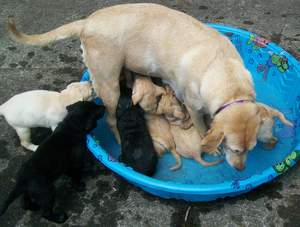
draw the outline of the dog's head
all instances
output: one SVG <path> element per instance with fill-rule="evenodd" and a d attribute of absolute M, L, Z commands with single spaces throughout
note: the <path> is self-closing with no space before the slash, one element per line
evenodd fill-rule
<path fill-rule="evenodd" d="M 293 124 L 285 119 L 284 115 L 277 110 L 265 105 L 254 103 L 246 103 L 239 105 L 233 105 L 225 109 L 216 115 L 212 123 L 211 128 L 204 137 L 201 143 L 201 149 L 206 152 L 214 152 L 222 142 L 225 151 L 226 159 L 230 165 L 238 170 L 243 170 L 245 167 L 245 162 L 247 158 L 248 151 L 252 150 L 255 146 L 258 140 L 259 140 L 265 143 L 270 143 L 274 144 L 274 138 L 272 135 L 272 127 L 274 122 L 273 118 L 277 117 L 285 124 L 290 126 Z"/>
<path fill-rule="evenodd" d="M 172 89 L 168 86 L 166 86 L 165 89 L 166 93 L 162 95 L 160 100 L 159 101 L 156 112 L 158 114 L 162 114 L 171 122 L 181 122 L 186 120 L 190 117 L 187 111 L 183 105 L 179 102 L 174 93 Z"/>
<path fill-rule="evenodd" d="M 81 101 L 91 101 L 94 96 L 92 83 L 88 81 L 83 81 L 85 82 L 74 82 L 70 84 L 62 91 L 61 92 L 62 94 L 66 94 L 74 100 Z"/>
<path fill-rule="evenodd" d="M 131 96 L 132 94 L 132 90 L 130 88 L 124 87 L 121 90 L 120 96 L 118 102 L 116 112 L 116 118 L 118 119 L 123 116 L 124 113 L 131 109 L 133 105 L 132 102 Z"/>
<path fill-rule="evenodd" d="M 165 89 L 161 87 L 156 85 L 152 82 L 150 78 L 142 76 L 140 76 L 135 79 L 133 86 L 132 99 L 133 105 L 139 104 L 144 111 L 148 113 L 155 114 L 159 101 L 161 98 L 164 93 L 165 95 Z"/>
<path fill-rule="evenodd" d="M 68 113 L 66 117 L 66 120 L 70 122 L 72 124 L 77 128 L 85 132 L 89 132 L 94 129 L 97 125 L 97 120 L 103 117 L 103 116 L 105 112 L 105 107 L 102 105 L 98 105 L 93 102 L 84 101 L 80 101 L 66 107 Z"/>
<path fill-rule="evenodd" d="M 188 115 L 186 110 L 182 104 L 178 101 L 172 89 L 168 85 L 164 88 L 156 85 L 152 82 L 150 78 L 143 77 L 139 77 L 134 81 L 132 100 L 134 105 L 138 103 L 145 112 L 152 114 L 164 115 L 171 122 L 182 121 L 187 119 Z"/>

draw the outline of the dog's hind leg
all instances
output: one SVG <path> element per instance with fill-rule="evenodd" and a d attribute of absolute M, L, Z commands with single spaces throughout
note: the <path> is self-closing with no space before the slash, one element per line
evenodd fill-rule
<path fill-rule="evenodd" d="M 42 211 L 42 216 L 50 221 L 52 221 L 58 223 L 62 223 L 66 221 L 68 217 L 66 213 L 62 212 L 54 212 L 53 209 L 55 201 L 55 188 L 53 184 L 48 182 L 46 181 L 48 180 L 41 178 L 37 178 L 39 179 L 34 179 L 31 184 L 29 194 L 31 200 L 35 201 Z"/>
<path fill-rule="evenodd" d="M 23 199 L 23 208 L 24 210 L 28 210 L 35 211 L 40 209 L 39 205 L 29 196 L 27 192 L 25 194 L 24 192 Z"/>
<path fill-rule="evenodd" d="M 201 138 L 203 138 L 207 129 L 206 126 L 205 121 L 204 123 L 203 114 L 198 110 L 193 109 L 195 108 L 191 108 L 187 106 L 188 113 L 189 113 L 194 126 L 195 126 L 200 137 Z"/>
<path fill-rule="evenodd" d="M 180 168 L 182 164 L 181 157 L 175 148 L 171 149 L 170 150 L 170 151 L 173 155 L 176 161 L 176 164 L 174 166 L 170 167 L 171 168 L 169 169 L 174 171 Z"/>
<path fill-rule="evenodd" d="M 58 125 L 52 125 L 51 127 L 52 133 L 54 131 L 57 126 Z"/>
<path fill-rule="evenodd" d="M 113 132 L 118 142 L 120 143 L 120 139 L 118 131 L 116 125 L 116 117 L 115 115 L 118 101 L 120 94 L 119 82 L 120 74 L 122 68 L 124 64 L 124 56 L 122 52 L 121 48 L 112 44 L 111 40 L 107 40 L 103 38 L 103 40 L 98 38 L 96 39 L 92 37 L 82 40 L 82 45 L 85 50 L 84 55 L 85 61 L 91 74 L 94 89 L 97 94 L 102 100 L 106 108 L 108 114 L 107 117 L 107 121 Z"/>
<path fill-rule="evenodd" d="M 83 192 L 85 189 L 85 183 L 84 183 L 82 178 L 83 172 L 83 165 L 81 166 L 75 167 L 68 172 L 67 174 L 72 180 L 72 185 L 74 189 L 78 192 Z"/>
<path fill-rule="evenodd" d="M 31 143 L 31 137 L 30 139 L 31 134 L 30 132 L 30 128 L 24 128 L 18 127 L 14 127 L 20 139 L 21 145 L 27 149 L 33 151 L 35 151 L 38 147 L 38 146 Z"/>
<path fill-rule="evenodd" d="M 17 183 L 14 188 L 9 194 L 8 198 L 7 198 L 2 206 L 1 205 L 0 212 L 0 216 L 4 214 L 4 213 L 7 209 L 10 204 L 18 197 L 23 193 L 23 190 L 21 185 Z"/>

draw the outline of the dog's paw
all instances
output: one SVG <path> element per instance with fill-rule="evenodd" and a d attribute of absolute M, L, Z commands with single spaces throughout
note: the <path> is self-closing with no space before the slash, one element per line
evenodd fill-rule
<path fill-rule="evenodd" d="M 206 153 L 213 156 L 222 156 L 223 153 L 221 149 L 219 148 L 216 149 L 216 150 L 209 152 Z"/>
<path fill-rule="evenodd" d="M 50 221 L 55 222 L 61 224 L 59 223 L 63 223 L 68 219 L 68 215 L 64 212 L 55 212 L 50 215 L 43 215 L 43 217 Z"/>
<path fill-rule="evenodd" d="M 74 183 L 76 182 L 73 182 L 73 187 L 77 192 L 81 192 L 85 191 L 86 187 L 85 183 L 81 182 L 77 183 L 79 182 Z"/>
<path fill-rule="evenodd" d="M 24 210 L 36 211 L 40 209 L 39 205 L 31 202 L 29 201 L 23 201 L 23 204 L 22 205 Z"/>
<path fill-rule="evenodd" d="M 268 142 L 264 143 L 263 144 L 263 148 L 267 150 L 270 150 L 274 148 L 278 141 L 279 140 L 275 137 L 272 137 Z"/>

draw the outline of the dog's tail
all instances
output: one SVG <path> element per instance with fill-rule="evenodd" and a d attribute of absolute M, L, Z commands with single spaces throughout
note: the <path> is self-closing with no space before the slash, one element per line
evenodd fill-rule
<path fill-rule="evenodd" d="M 83 29 L 85 22 L 85 20 L 78 20 L 61 26 L 48 32 L 41 34 L 28 35 L 17 30 L 15 23 L 12 18 L 9 18 L 8 21 L 7 26 L 8 32 L 11 38 L 19 42 L 24 43 L 29 45 L 33 45 L 42 46 L 55 41 L 58 40 L 67 38 L 73 36 L 79 36 Z"/>
<path fill-rule="evenodd" d="M 0 116 L 3 116 L 3 109 L 2 111 L 3 107 L 3 103 L 1 106 L 0 104 Z"/>
<path fill-rule="evenodd" d="M 223 162 L 224 160 L 222 159 L 210 162 L 205 161 L 202 157 L 201 153 L 198 153 L 200 154 L 195 157 L 194 158 L 197 162 L 206 167 L 211 166 L 213 166 Z"/>
<path fill-rule="evenodd" d="M 23 193 L 22 187 L 21 187 L 17 184 L 14 188 L 9 194 L 7 199 L 5 201 L 3 205 L 1 206 L 0 211 L 0 216 L 2 216 L 8 208 L 9 205 L 17 198 Z"/>

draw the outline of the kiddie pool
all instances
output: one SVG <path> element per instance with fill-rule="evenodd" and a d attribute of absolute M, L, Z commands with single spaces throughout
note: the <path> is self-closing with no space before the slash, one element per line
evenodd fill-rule
<path fill-rule="evenodd" d="M 156 173 L 152 178 L 136 172 L 116 160 L 121 150 L 105 120 L 100 120 L 96 129 L 87 138 L 88 147 L 95 157 L 107 167 L 121 176 L 131 183 L 154 195 L 164 198 L 182 199 L 188 201 L 209 201 L 221 198 L 235 196 L 249 191 L 260 185 L 270 181 L 287 170 L 295 164 L 300 156 L 299 132 L 300 128 L 299 116 L 300 110 L 300 63 L 288 53 L 273 43 L 261 37 L 243 30 L 221 25 L 209 24 L 231 40 L 241 55 L 246 66 L 252 73 L 258 101 L 279 109 L 295 126 L 287 127 L 277 120 L 274 129 L 274 133 L 280 141 L 272 151 L 264 150 L 260 143 L 249 153 L 245 171 L 237 172 L 225 162 L 214 167 L 204 167 L 189 159 L 183 159 L 182 167 L 177 171 L 172 171 L 168 168 L 174 164 L 174 160 L 170 153 L 165 154 L 159 161 Z M 83 75 L 82 80 L 89 80 L 89 75 L 86 70 Z M 209 160 L 214 157 L 204 157 Z"/>

